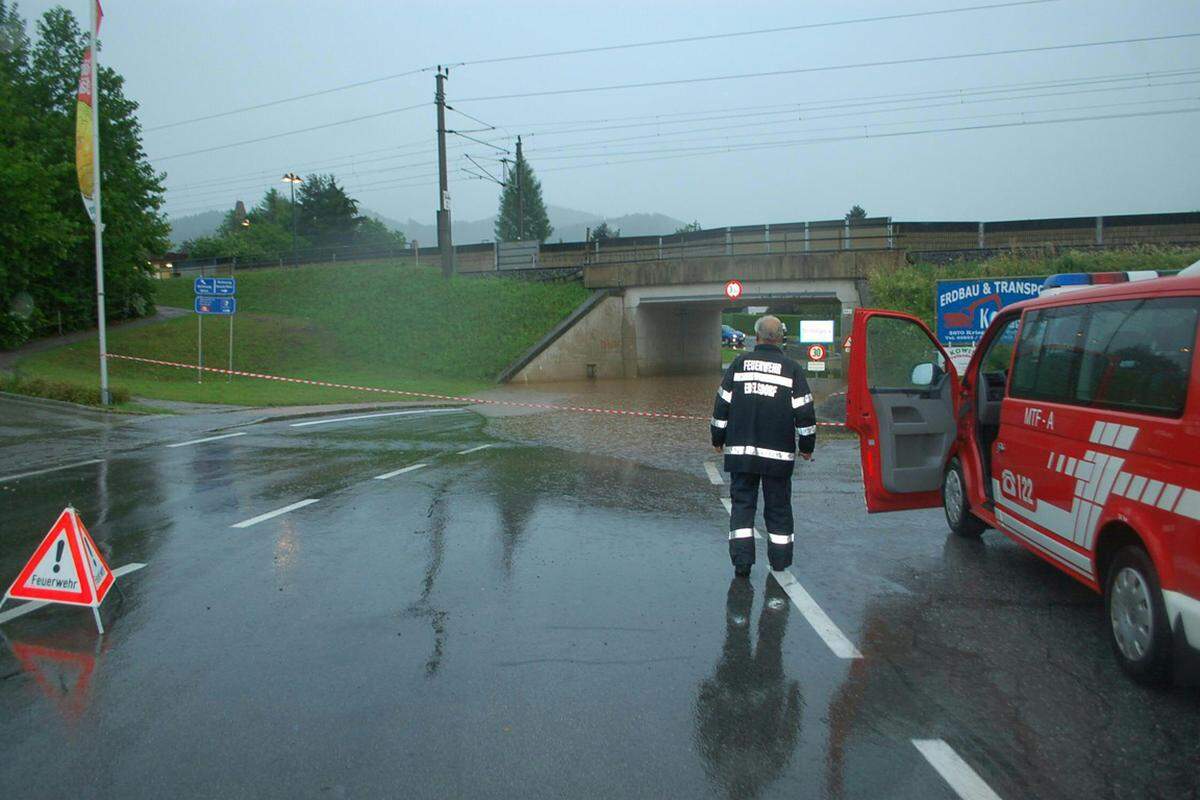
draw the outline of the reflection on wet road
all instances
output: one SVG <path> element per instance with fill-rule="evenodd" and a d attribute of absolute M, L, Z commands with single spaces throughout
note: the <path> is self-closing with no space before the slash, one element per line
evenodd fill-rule
<path fill-rule="evenodd" d="M 704 424 L 549 413 L 484 411 L 398 415 L 300 427 L 279 421 L 172 419 L 114 426 L 109 420 L 23 417 L 0 443 L 4 476 L 45 464 L 28 458 L 40 427 L 72 464 L 107 453 L 103 461 L 0 484 L 0 580 L 10 580 L 64 504 L 73 502 L 112 565 L 145 562 L 104 605 L 107 635 L 97 638 L 86 609 L 43 608 L 0 627 L 0 784 L 14 796 L 202 797 L 618 797 L 955 798 L 960 793 L 914 742 L 939 742 L 999 798 L 1195 797 L 1200 756 L 1200 710 L 1196 691 L 1149 692 L 1124 680 L 1106 651 L 1098 598 L 993 533 L 976 542 L 949 538 L 939 511 L 866 517 L 853 441 L 820 443 L 816 462 L 798 465 L 794 495 L 798 533 L 793 594 L 765 571 L 731 583 L 721 492 L 704 466 L 709 457 Z M 636 386 L 561 387 L 543 394 L 707 414 L 713 382 L 684 380 Z M 862 658 L 840 658 L 802 605 L 806 595 Z M 295 506 L 242 529 L 231 525 Z"/>

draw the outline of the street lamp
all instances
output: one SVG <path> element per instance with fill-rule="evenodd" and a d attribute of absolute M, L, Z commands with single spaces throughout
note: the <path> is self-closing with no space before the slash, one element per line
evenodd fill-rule
<path fill-rule="evenodd" d="M 290 184 L 291 188 L 292 224 L 292 249 L 293 263 L 295 263 L 296 251 L 296 216 L 295 193 L 295 184 L 303 182 L 301 178 L 293 172 L 289 172 L 282 177 L 282 181 Z"/>

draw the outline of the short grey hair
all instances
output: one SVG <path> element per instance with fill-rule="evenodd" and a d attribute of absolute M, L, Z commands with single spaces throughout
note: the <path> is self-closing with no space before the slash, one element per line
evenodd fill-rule
<path fill-rule="evenodd" d="M 772 315 L 767 315 L 758 319 L 755 324 L 755 331 L 756 337 L 759 342 L 772 342 L 777 343 L 782 341 L 784 337 L 785 329 L 784 323 L 777 317 Z"/>

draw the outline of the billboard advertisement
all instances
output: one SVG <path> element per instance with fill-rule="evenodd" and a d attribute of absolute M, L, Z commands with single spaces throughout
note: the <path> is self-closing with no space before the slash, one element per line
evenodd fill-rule
<path fill-rule="evenodd" d="M 1045 277 L 1005 278 L 940 280 L 936 283 L 934 301 L 937 339 L 944 345 L 973 346 L 979 341 L 990 322 L 1003 307 L 1038 296 Z"/>

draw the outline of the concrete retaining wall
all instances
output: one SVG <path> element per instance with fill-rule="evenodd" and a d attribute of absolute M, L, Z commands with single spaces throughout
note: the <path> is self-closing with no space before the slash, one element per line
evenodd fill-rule
<path fill-rule="evenodd" d="M 623 296 L 610 294 L 601 299 L 576 318 L 569 318 L 561 330 L 510 376 L 505 373 L 499 380 L 521 383 L 581 380 L 589 377 L 604 378 L 623 378 L 634 371 L 625 365 L 632 365 L 636 357 L 633 347 L 632 335 L 627 336 Z M 590 377 L 588 364 L 595 366 Z"/>

